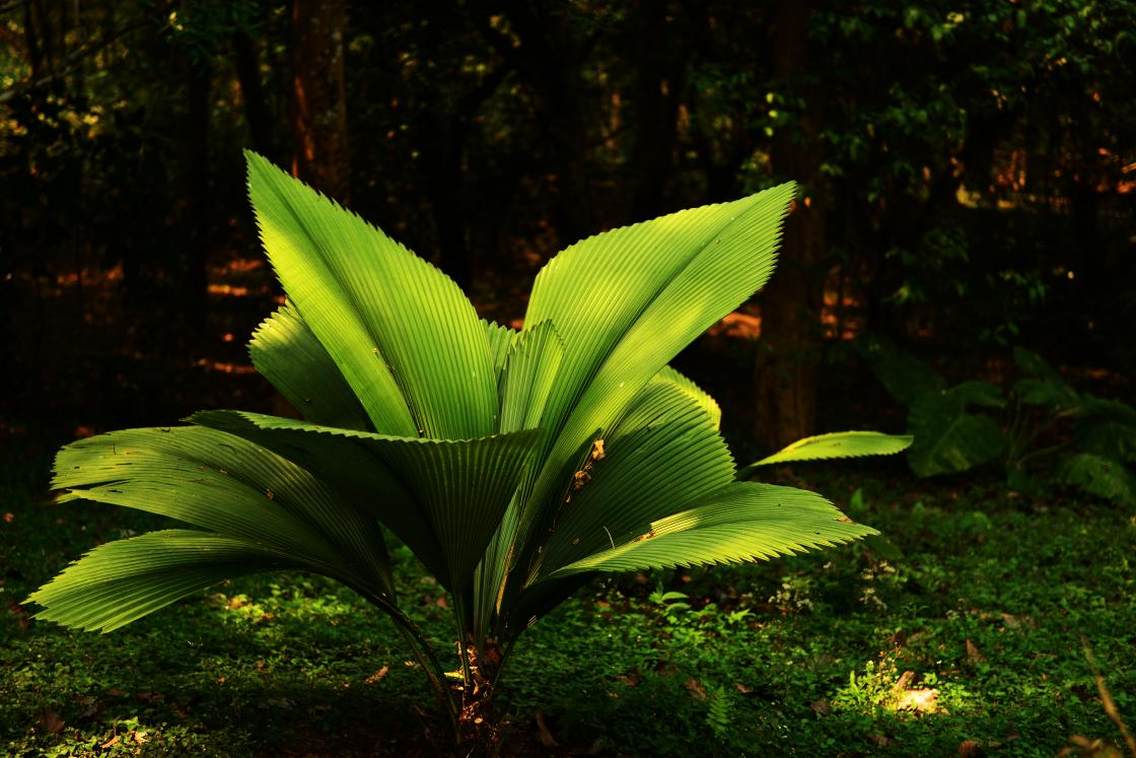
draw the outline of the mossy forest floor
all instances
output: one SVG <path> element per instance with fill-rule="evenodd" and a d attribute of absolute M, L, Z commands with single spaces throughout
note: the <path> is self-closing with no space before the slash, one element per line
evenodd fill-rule
<path fill-rule="evenodd" d="M 1134 514 L 1107 503 L 1070 499 L 1058 493 L 1041 501 L 1015 496 L 994 480 L 930 483 L 911 480 L 897 463 L 797 468 L 795 474 L 886 534 L 890 544 L 865 544 L 766 564 L 671 572 L 599 582 L 528 631 L 503 677 L 504 754 L 697 755 L 1055 755 L 1076 735 L 1120 744 L 1119 732 L 1103 710 L 1084 646 L 1089 645 L 1121 714 L 1136 728 L 1136 521 Z M 141 515 L 89 504 L 54 505 L 47 496 L 44 466 L 10 466 L 0 474 L 0 753 L 15 755 L 432 755 L 439 735 L 430 694 L 390 624 L 346 589 L 303 575 L 267 576 L 225 584 L 109 635 L 76 633 L 30 619 L 18 602 L 87 547 L 152 525 Z M 403 602 L 440 642 L 450 633 L 446 597 L 399 549 Z"/>

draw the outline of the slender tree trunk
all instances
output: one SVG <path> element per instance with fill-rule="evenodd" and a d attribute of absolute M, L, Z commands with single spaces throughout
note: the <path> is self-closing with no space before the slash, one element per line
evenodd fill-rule
<path fill-rule="evenodd" d="M 211 69 L 206 61 L 187 61 L 188 70 L 187 107 L 183 138 L 187 203 L 182 220 L 184 232 L 181 236 L 183 246 L 180 264 L 183 279 L 179 291 L 184 298 L 185 310 L 192 332 L 198 333 L 205 323 L 207 299 L 207 259 L 212 207 L 209 168 L 209 136 L 211 116 Z"/>
<path fill-rule="evenodd" d="M 235 66 L 244 106 L 245 115 L 253 148 L 259 152 L 268 156 L 272 156 L 274 149 L 272 122 L 260 76 L 259 56 L 255 41 L 243 29 L 234 33 L 233 40 Z"/>
<path fill-rule="evenodd" d="M 756 439 L 765 449 L 776 449 L 815 432 L 817 361 L 820 346 L 818 317 L 823 285 L 823 272 L 819 271 L 825 245 L 823 194 L 818 188 L 820 156 L 818 152 L 816 94 L 802 90 L 808 103 L 796 129 L 784 130 L 775 138 L 772 159 L 775 174 L 796 180 L 803 186 L 803 197 L 787 220 L 778 269 L 762 297 L 762 334 L 755 369 L 756 410 Z M 805 71 L 810 5 L 799 0 L 782 0 L 777 13 L 774 42 L 775 72 L 778 79 L 792 88 Z"/>
<path fill-rule="evenodd" d="M 39 31 L 41 23 L 37 23 L 36 6 L 29 1 L 24 7 L 24 26 L 25 42 L 28 52 L 32 81 L 37 81 L 43 76 L 44 62 L 44 54 Z M 42 15 L 40 19 L 42 23 Z"/>
<path fill-rule="evenodd" d="M 341 202 L 348 200 L 350 182 L 345 71 L 347 12 L 347 0 L 292 0 L 292 47 L 293 81 L 292 123 L 295 145 L 292 169 L 295 175 Z"/>

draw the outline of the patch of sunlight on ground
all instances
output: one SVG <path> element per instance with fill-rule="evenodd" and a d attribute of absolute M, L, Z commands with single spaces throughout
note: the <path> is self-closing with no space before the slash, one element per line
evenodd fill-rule
<path fill-rule="evenodd" d="M 850 672 L 848 684 L 838 689 L 832 698 L 831 705 L 834 710 L 872 715 L 880 711 L 915 716 L 940 715 L 962 715 L 974 709 L 974 699 L 963 684 L 943 679 L 934 672 L 919 674 L 911 670 L 900 672 L 891 656 L 883 655 L 878 662 L 868 660 L 861 673 Z"/>

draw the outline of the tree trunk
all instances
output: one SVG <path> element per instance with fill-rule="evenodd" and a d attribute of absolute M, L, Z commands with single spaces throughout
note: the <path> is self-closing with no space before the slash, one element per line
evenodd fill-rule
<path fill-rule="evenodd" d="M 346 202 L 349 194 L 349 166 L 345 67 L 347 12 L 347 0 L 292 0 L 292 59 L 293 57 L 292 118 L 295 146 L 292 173 L 340 202 Z"/>
<path fill-rule="evenodd" d="M 778 8 L 774 39 L 775 73 L 778 80 L 804 97 L 807 104 L 796 129 L 781 130 L 775 139 L 772 154 L 773 170 L 779 176 L 796 179 L 802 186 L 801 198 L 787 221 L 777 270 L 762 298 L 762 334 L 755 367 L 755 433 L 758 443 L 766 449 L 775 450 L 815 431 L 817 362 L 820 345 L 818 317 L 822 294 L 823 272 L 819 270 L 825 247 L 824 209 L 819 184 L 818 124 L 815 93 L 795 85 L 806 67 L 806 47 L 811 7 L 797 0 L 783 0 Z"/>
<path fill-rule="evenodd" d="M 271 157 L 274 151 L 272 122 L 260 76 L 259 56 L 255 41 L 243 30 L 239 30 L 233 35 L 234 59 L 252 146 L 258 152 Z"/>
<path fill-rule="evenodd" d="M 188 74 L 187 99 L 187 114 L 184 124 L 183 142 L 187 201 L 181 221 L 184 231 L 180 236 L 183 245 L 179 263 L 182 275 L 180 290 L 183 299 L 184 311 L 191 333 L 199 334 L 206 322 L 208 233 L 211 227 L 211 199 L 209 168 L 209 131 L 211 116 L 211 71 L 208 62 L 187 60 Z"/>

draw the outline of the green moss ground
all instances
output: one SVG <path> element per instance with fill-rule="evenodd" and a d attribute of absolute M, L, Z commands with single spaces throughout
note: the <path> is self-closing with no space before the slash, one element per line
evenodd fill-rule
<path fill-rule="evenodd" d="M 559 609 L 523 637 L 504 677 L 505 754 L 950 755 L 969 739 L 987 755 L 1053 755 L 1074 735 L 1120 739 L 1101 707 L 1081 643 L 1088 640 L 1122 714 L 1136 727 L 1136 519 L 1115 505 L 1055 497 L 1042 501 L 1015 497 L 993 482 L 930 484 L 909 479 L 899 469 L 862 465 L 797 470 L 856 517 L 885 531 L 891 544 L 862 545 L 761 565 L 663 573 L 606 581 Z M 221 586 L 110 635 L 77 633 L 27 619 L 18 602 L 84 549 L 153 524 L 145 516 L 87 504 L 54 505 L 45 494 L 46 466 L 12 466 L 0 478 L 0 553 L 0 752 L 15 755 L 305 755 L 432 754 L 438 730 L 429 693 L 388 622 L 347 591 L 299 574 L 261 577 Z M 441 641 L 450 629 L 443 593 L 400 551 L 403 603 Z"/>

